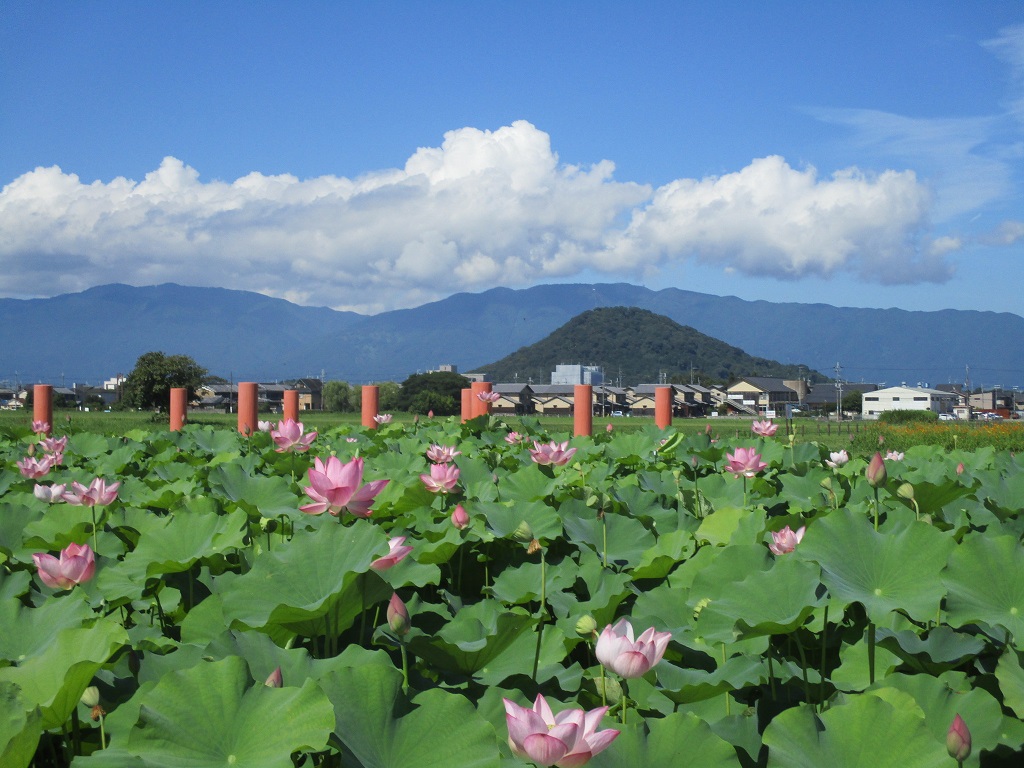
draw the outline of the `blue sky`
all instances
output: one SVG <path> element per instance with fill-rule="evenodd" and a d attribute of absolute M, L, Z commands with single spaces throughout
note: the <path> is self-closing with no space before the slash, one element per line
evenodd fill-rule
<path fill-rule="evenodd" d="M 58 3 L 10 1 L 0 5 L 0 296 L 24 298 L 60 294 L 106 283 L 211 285 L 253 290 L 302 303 L 370 313 L 421 304 L 457 292 L 558 282 L 626 282 L 756 299 L 931 310 L 949 308 L 1024 312 L 1024 7 L 1015 2 L 731 2 Z"/>

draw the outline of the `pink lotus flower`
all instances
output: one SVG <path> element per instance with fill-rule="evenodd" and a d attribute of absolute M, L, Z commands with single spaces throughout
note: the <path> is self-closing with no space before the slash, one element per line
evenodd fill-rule
<path fill-rule="evenodd" d="M 870 461 L 865 473 L 868 484 L 872 487 L 884 486 L 887 479 L 887 473 L 883 459 L 880 453 L 876 452 Z"/>
<path fill-rule="evenodd" d="M 61 501 L 66 488 L 66 484 L 53 484 L 49 486 L 36 484 L 33 490 L 34 496 L 40 500 L 50 504 Z"/>
<path fill-rule="evenodd" d="M 802 526 L 794 533 L 787 524 L 781 531 L 771 533 L 773 541 L 768 547 L 774 554 L 779 555 L 787 554 L 793 552 L 804 536 L 806 526 Z"/>
<path fill-rule="evenodd" d="M 529 451 L 534 462 L 540 465 L 565 465 L 573 456 L 577 449 L 575 448 L 568 448 L 568 441 L 561 442 L 553 441 L 544 445 L 534 440 L 534 448 Z"/>
<path fill-rule="evenodd" d="M 93 506 L 106 506 L 116 499 L 120 482 L 115 482 L 108 486 L 103 478 L 96 478 L 87 487 L 76 481 L 72 483 L 72 490 L 66 491 L 63 495 L 64 501 L 72 505 Z"/>
<path fill-rule="evenodd" d="M 752 448 L 740 448 L 736 449 L 734 454 L 725 453 L 728 462 L 725 466 L 725 470 L 733 473 L 735 477 L 743 476 L 751 478 L 769 465 L 761 460 L 761 454 Z"/>
<path fill-rule="evenodd" d="M 25 477 L 31 479 L 37 479 L 46 475 L 54 465 L 53 454 L 47 454 L 40 458 L 29 456 L 16 462 L 20 472 Z"/>
<path fill-rule="evenodd" d="M 391 414 L 376 414 L 373 419 L 376 424 L 381 425 L 387 424 L 391 422 L 393 418 Z"/>
<path fill-rule="evenodd" d="M 271 429 L 270 433 L 275 445 L 275 452 L 305 452 L 310 448 L 318 433 L 314 431 L 304 435 L 304 425 L 291 419 L 278 421 L 277 430 Z"/>
<path fill-rule="evenodd" d="M 965 470 L 965 466 L 963 462 L 959 462 L 956 468 L 956 473 L 958 476 L 963 474 Z"/>
<path fill-rule="evenodd" d="M 599 637 L 595 647 L 595 654 L 602 665 L 624 678 L 633 678 L 643 676 L 662 659 L 671 636 L 671 632 L 656 632 L 653 627 L 646 630 L 635 640 L 632 625 L 623 617 L 614 625 L 607 625 Z"/>
<path fill-rule="evenodd" d="M 830 459 L 825 462 L 828 467 L 837 468 L 842 466 L 849 462 L 849 456 L 846 450 L 841 450 L 837 452 L 830 452 Z"/>
<path fill-rule="evenodd" d="M 560 768 L 573 768 L 583 765 L 610 745 L 621 732 L 614 729 L 596 730 L 607 711 L 607 707 L 601 707 L 589 712 L 579 709 L 566 710 L 555 715 L 542 695 L 538 694 L 533 707 L 529 709 L 518 705 L 508 699 L 503 699 L 511 749 L 518 756 L 526 758 L 541 766 L 556 766 Z"/>
<path fill-rule="evenodd" d="M 430 474 L 420 474 L 420 479 L 428 490 L 434 493 L 447 493 L 454 490 L 458 481 L 460 474 L 459 468 L 454 464 L 432 464 L 430 468 Z"/>
<path fill-rule="evenodd" d="M 606 425 L 606 432 L 611 433 L 613 430 L 613 425 L 610 423 Z"/>
<path fill-rule="evenodd" d="M 395 592 L 390 601 L 386 612 L 387 622 L 392 632 L 398 636 L 404 636 L 410 631 L 411 625 L 411 619 L 407 608 L 405 604 Z"/>
<path fill-rule="evenodd" d="M 389 554 L 371 562 L 370 567 L 376 571 L 381 572 L 389 569 L 402 560 L 412 551 L 413 547 L 404 545 L 406 538 L 405 536 L 394 537 L 389 539 Z"/>
<path fill-rule="evenodd" d="M 273 688 L 281 688 L 283 685 L 283 677 L 281 668 L 279 665 L 267 678 L 265 681 L 265 686 Z"/>
<path fill-rule="evenodd" d="M 946 743 L 948 754 L 954 759 L 961 763 L 969 757 L 972 747 L 972 741 L 970 732 L 964 721 L 958 713 L 954 719 L 947 732 L 946 739 Z"/>
<path fill-rule="evenodd" d="M 514 431 L 507 434 L 504 439 L 510 445 L 517 445 L 523 441 L 524 437 L 519 433 Z"/>
<path fill-rule="evenodd" d="M 498 392 L 491 391 L 489 392 L 478 392 L 476 396 L 482 402 L 492 404 L 499 400 L 501 396 Z"/>
<path fill-rule="evenodd" d="M 269 432 L 273 429 L 273 425 L 271 421 L 265 421 L 261 420 L 257 422 L 257 427 L 258 431 L 265 432 Z"/>
<path fill-rule="evenodd" d="M 50 433 L 51 429 L 50 423 L 43 420 L 32 420 L 31 427 L 32 431 L 38 435 L 46 434 Z"/>
<path fill-rule="evenodd" d="M 753 421 L 751 427 L 753 434 L 764 437 L 769 437 L 774 435 L 778 429 L 778 425 L 774 424 L 771 420 L 764 420 L 762 421 Z"/>
<path fill-rule="evenodd" d="M 439 444 L 432 444 L 428 449 L 425 456 L 432 462 L 439 464 L 446 464 L 454 460 L 454 457 L 462 453 L 453 446 L 443 446 Z"/>
<path fill-rule="evenodd" d="M 87 545 L 79 545 L 73 543 L 60 552 L 59 559 L 47 554 L 33 554 L 33 560 L 36 565 L 40 579 L 49 587 L 57 589 L 69 589 L 75 585 L 89 581 L 93 577 L 95 570 L 95 560 L 93 550 Z"/>
<path fill-rule="evenodd" d="M 326 463 L 316 457 L 314 465 L 307 473 L 311 485 L 302 489 L 315 503 L 299 506 L 301 512 L 317 515 L 327 512 L 336 517 L 344 510 L 355 516 L 365 518 L 371 515 L 370 507 L 374 499 L 388 483 L 387 479 L 373 481 L 361 486 L 363 471 L 363 459 L 355 458 L 344 464 L 334 456 L 330 456 Z"/>
<path fill-rule="evenodd" d="M 47 437 L 39 441 L 39 445 L 44 452 L 51 454 L 63 454 L 66 448 L 68 442 L 68 438 L 66 435 L 59 438 Z"/>
<path fill-rule="evenodd" d="M 896 461 L 901 461 L 904 459 L 905 453 L 893 450 L 891 450 L 886 453 L 885 460 Z"/>
<path fill-rule="evenodd" d="M 470 525 L 470 517 L 464 508 L 460 505 L 457 504 L 450 518 L 453 525 L 459 530 L 463 530 Z"/>

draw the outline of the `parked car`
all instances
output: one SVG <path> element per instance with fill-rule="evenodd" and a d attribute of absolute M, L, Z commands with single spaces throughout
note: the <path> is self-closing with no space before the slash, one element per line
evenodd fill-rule
<path fill-rule="evenodd" d="M 945 421 L 956 421 L 956 416 L 952 414 L 948 413 L 942 413 L 938 415 L 938 420 Z"/>

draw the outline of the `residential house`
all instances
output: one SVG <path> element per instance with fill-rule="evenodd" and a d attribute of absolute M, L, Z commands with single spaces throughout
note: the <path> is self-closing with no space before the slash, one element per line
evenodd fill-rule
<path fill-rule="evenodd" d="M 862 416 L 866 419 L 878 419 L 883 412 L 898 410 L 930 410 L 936 413 L 950 413 L 957 400 L 956 395 L 941 390 L 901 385 L 864 393 L 862 397 Z"/>
<path fill-rule="evenodd" d="M 534 404 L 533 399 L 534 391 L 529 384 L 514 383 L 492 384 L 492 392 L 497 392 L 501 397 L 491 405 L 491 412 L 495 414 L 502 414 L 527 415 L 534 412 Z"/>
<path fill-rule="evenodd" d="M 770 377 L 744 377 L 726 388 L 727 404 L 740 413 L 750 413 L 769 418 L 786 416 L 786 405 L 796 406 L 806 394 L 806 384 L 801 380 L 786 380 Z"/>

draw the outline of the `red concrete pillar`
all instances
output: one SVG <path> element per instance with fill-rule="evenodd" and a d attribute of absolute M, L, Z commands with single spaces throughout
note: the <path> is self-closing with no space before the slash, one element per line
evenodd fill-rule
<path fill-rule="evenodd" d="M 593 420 L 593 390 L 592 385 L 575 385 L 574 390 L 574 436 L 592 436 Z"/>
<path fill-rule="evenodd" d="M 361 422 L 362 426 L 370 429 L 376 429 L 378 425 L 374 418 L 379 414 L 379 387 L 375 385 L 365 385 L 361 387 Z"/>
<path fill-rule="evenodd" d="M 170 414 L 169 421 L 169 429 L 172 431 L 180 431 L 185 424 L 187 413 L 187 388 L 170 388 L 169 409 Z"/>
<path fill-rule="evenodd" d="M 461 391 L 461 421 L 464 423 L 473 417 L 473 404 L 474 396 L 471 388 L 463 388 Z"/>
<path fill-rule="evenodd" d="M 672 421 L 672 387 L 655 387 L 655 423 L 658 428 L 664 429 L 671 425 Z"/>
<path fill-rule="evenodd" d="M 38 384 L 33 386 L 33 422 L 42 422 L 48 425 L 45 430 L 48 435 L 52 433 L 53 421 L 53 386 L 44 384 Z"/>
<path fill-rule="evenodd" d="M 239 432 L 247 435 L 254 434 L 258 429 L 258 385 L 254 382 L 239 382 L 238 387 L 238 406 L 237 427 Z"/>
<path fill-rule="evenodd" d="M 299 394 L 298 390 L 293 390 L 289 389 L 284 391 L 283 404 L 283 419 L 288 420 L 299 421 Z"/>
<path fill-rule="evenodd" d="M 490 393 L 493 385 L 489 382 L 472 382 L 471 386 L 472 398 L 472 417 L 487 415 L 490 413 L 490 403 L 479 399 L 478 395 L 482 393 Z"/>

